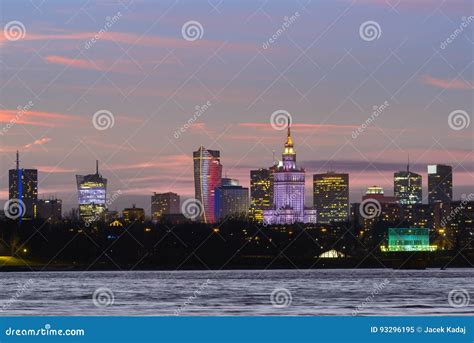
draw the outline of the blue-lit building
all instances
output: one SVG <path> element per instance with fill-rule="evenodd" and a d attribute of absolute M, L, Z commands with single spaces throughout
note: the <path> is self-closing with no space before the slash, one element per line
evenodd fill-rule
<path fill-rule="evenodd" d="M 249 206 L 250 206 L 249 197 L 249 190 L 239 185 L 238 181 L 234 179 L 223 178 L 220 187 L 215 188 L 215 216 L 216 220 L 223 220 L 227 218 L 244 218 L 248 216 Z"/>
<path fill-rule="evenodd" d="M 79 211 L 80 216 L 83 220 L 88 222 L 95 221 L 105 215 L 106 205 L 106 200 L 107 180 L 100 175 L 98 165 L 98 161 L 96 161 L 96 173 L 87 175 L 76 175 L 78 193 Z"/>
<path fill-rule="evenodd" d="M 19 157 L 19 153 L 17 150 L 16 161 L 16 169 L 9 169 L 9 201 L 17 201 L 23 205 L 19 206 L 21 213 L 18 213 L 18 218 L 22 218 L 27 219 L 36 218 L 37 214 L 38 190 L 38 173 L 37 169 L 26 169 L 20 168 Z"/>

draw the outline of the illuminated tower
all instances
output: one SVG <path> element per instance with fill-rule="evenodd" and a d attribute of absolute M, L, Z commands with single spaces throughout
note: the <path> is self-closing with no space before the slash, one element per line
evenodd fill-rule
<path fill-rule="evenodd" d="M 323 174 L 313 174 L 313 202 L 318 214 L 318 222 L 323 223 L 329 223 L 333 221 L 344 221 L 348 220 L 349 212 L 349 174 L 343 174 L 330 172 Z"/>
<path fill-rule="evenodd" d="M 282 156 L 282 162 L 274 173 L 274 204 L 277 209 L 291 209 L 294 211 L 294 215 L 298 216 L 303 214 L 304 207 L 305 183 L 305 171 L 296 167 L 296 153 L 294 148 L 290 130 L 290 127 L 288 127 L 287 139 Z"/>
<path fill-rule="evenodd" d="M 212 223 L 216 222 L 215 213 L 215 189 L 221 185 L 222 171 L 222 166 L 220 162 L 220 152 L 216 150 L 209 150 L 201 146 L 197 151 L 193 152 L 195 191 L 195 197 L 202 205 L 201 221 L 205 223 Z"/>
<path fill-rule="evenodd" d="M 16 169 L 9 169 L 9 200 L 16 200 L 21 201 L 24 205 L 23 212 L 20 217 L 23 218 L 36 218 L 37 213 L 38 191 L 38 173 L 37 169 L 26 169 L 20 168 L 19 157 L 19 153 L 17 150 L 16 157 Z"/>
<path fill-rule="evenodd" d="M 101 218 L 101 216 L 105 215 L 106 205 L 106 199 L 107 179 L 103 178 L 99 173 L 98 161 L 96 161 L 96 173 L 87 175 L 76 175 L 77 187 L 78 191 L 79 213 L 81 217 L 84 221 L 91 222 L 95 221 Z"/>
<path fill-rule="evenodd" d="M 288 126 L 287 139 L 285 143 L 281 161 L 275 169 L 273 173 L 273 210 L 263 210 L 265 224 L 292 224 L 296 222 L 305 223 L 315 221 L 315 211 L 311 209 L 305 210 L 304 204 L 305 192 L 305 170 L 296 166 L 296 154 L 291 135 L 290 126 Z"/>
<path fill-rule="evenodd" d="M 262 168 L 257 170 L 250 170 L 250 188 L 251 198 L 250 211 L 250 215 L 252 219 L 258 222 L 263 222 L 263 210 L 267 210 L 272 208 L 273 204 L 273 173 L 275 166 L 266 169 Z"/>
<path fill-rule="evenodd" d="M 422 176 L 418 174 L 414 173 L 409 170 L 409 164 L 408 162 L 406 171 L 401 171 L 394 173 L 394 195 L 397 199 L 397 202 L 404 205 L 419 204 L 422 202 Z"/>

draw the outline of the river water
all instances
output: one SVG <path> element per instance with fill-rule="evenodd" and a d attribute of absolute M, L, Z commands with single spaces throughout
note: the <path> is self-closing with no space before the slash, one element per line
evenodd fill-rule
<path fill-rule="evenodd" d="M 76 272 L 26 272 L 0 273 L 0 315 L 130 315 L 163 316 L 181 315 L 185 316 L 232 315 L 394 315 L 474 315 L 474 269 L 422 270 L 355 269 L 318 270 L 213 271 L 172 271 Z"/>

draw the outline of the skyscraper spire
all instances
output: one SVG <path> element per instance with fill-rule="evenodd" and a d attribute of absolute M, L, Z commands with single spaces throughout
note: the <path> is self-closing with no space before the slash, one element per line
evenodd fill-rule
<path fill-rule="evenodd" d="M 293 147 L 293 141 L 292 141 L 290 125 L 290 121 L 288 122 L 287 135 L 287 141 L 285 145 L 285 147 Z"/>
<path fill-rule="evenodd" d="M 96 160 L 96 174 L 99 175 L 99 162 L 100 161 Z"/>
<path fill-rule="evenodd" d="M 16 156 L 16 170 L 19 170 L 19 152 L 17 149 Z"/>
<path fill-rule="evenodd" d="M 408 155 L 407 168 L 407 172 L 409 172 L 410 161 L 409 154 Z"/>

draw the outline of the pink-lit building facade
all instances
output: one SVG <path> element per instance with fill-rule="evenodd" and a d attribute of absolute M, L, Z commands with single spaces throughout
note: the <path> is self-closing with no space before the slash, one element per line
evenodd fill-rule
<path fill-rule="evenodd" d="M 215 210 L 215 192 L 216 188 L 221 186 L 222 172 L 222 166 L 220 162 L 220 152 L 216 150 L 210 150 L 206 149 L 202 145 L 197 151 L 193 152 L 195 191 L 195 197 L 202 206 L 202 209 L 200 219 L 203 223 L 216 223 Z"/>

